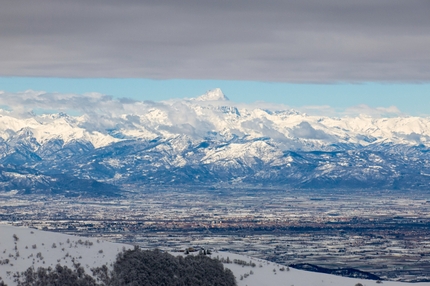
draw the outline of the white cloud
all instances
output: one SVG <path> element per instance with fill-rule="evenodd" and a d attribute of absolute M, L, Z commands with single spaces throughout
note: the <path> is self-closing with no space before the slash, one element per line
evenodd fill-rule
<path fill-rule="evenodd" d="M 350 116 L 354 116 L 365 115 L 373 117 L 387 117 L 404 116 L 404 115 L 396 106 L 384 107 L 371 107 L 367 105 L 363 104 L 347 108 L 343 113 L 345 115 Z"/>
<path fill-rule="evenodd" d="M 192 108 L 188 107 L 190 103 L 205 106 L 211 105 L 216 106 L 224 106 L 235 107 L 239 109 L 246 109 L 250 111 L 257 109 L 270 110 L 270 111 L 293 110 L 290 106 L 279 104 L 264 102 L 257 102 L 248 104 L 244 103 L 237 103 L 229 101 L 208 102 L 202 101 L 191 101 L 188 99 L 176 99 L 158 102 L 150 101 L 138 101 L 126 98 L 116 98 L 98 93 L 76 94 L 49 93 L 41 91 L 26 90 L 28 91 L 15 93 L 5 92 L 1 92 L 0 101 L 0 108 L 2 108 L 2 113 L 12 115 L 18 117 L 28 117 L 35 113 L 53 113 L 62 112 L 70 114 L 78 114 L 90 117 L 95 121 L 101 124 L 110 126 L 114 124 L 113 118 L 124 120 L 133 119 L 132 121 L 136 122 L 136 117 L 128 117 L 121 119 L 123 115 L 133 116 L 134 115 L 144 115 L 154 108 L 161 110 L 167 115 L 169 121 L 178 126 L 189 124 L 195 127 L 205 127 L 210 128 L 207 123 L 202 121 Z M 328 105 L 316 106 L 306 106 L 295 108 L 298 112 L 305 113 L 309 115 L 318 116 L 340 117 L 347 116 L 351 117 L 363 115 L 374 117 L 384 117 L 405 116 L 396 106 L 384 107 L 372 107 L 363 104 L 343 109 L 336 109 Z"/>
<path fill-rule="evenodd" d="M 299 111 L 310 115 L 323 116 L 337 116 L 339 115 L 339 111 L 338 111 L 334 108 L 328 105 L 319 105 L 321 106 L 315 105 L 311 105 L 313 106 L 306 106 L 298 107 L 297 110 L 299 110 Z"/>
<path fill-rule="evenodd" d="M 24 116 L 29 113 L 40 110 L 41 112 L 51 110 L 55 112 L 60 112 L 75 111 L 84 114 L 115 114 L 125 110 L 127 106 L 135 103 L 131 101 L 122 102 L 122 100 L 115 99 L 109 96 L 98 93 L 76 94 L 50 93 L 40 91 L 26 90 L 28 91 L 14 93 L 4 92 L 0 98 L 0 105 L 9 107 L 13 114 L 20 116 Z"/>

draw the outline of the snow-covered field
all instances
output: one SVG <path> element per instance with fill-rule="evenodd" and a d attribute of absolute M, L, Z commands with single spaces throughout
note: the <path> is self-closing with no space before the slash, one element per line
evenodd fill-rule
<path fill-rule="evenodd" d="M 217 256 L 227 258 L 228 256 L 230 260 L 239 259 L 247 262 L 251 261 L 257 265 L 255 267 L 238 265 L 233 263 L 228 264 L 224 264 L 227 268 L 231 269 L 235 275 L 239 286 L 270 286 L 274 285 L 285 286 L 324 286 L 328 285 L 337 286 L 354 286 L 360 282 L 363 286 L 377 285 L 394 286 L 408 285 L 425 286 L 430 285 L 430 282 L 426 283 L 405 283 L 388 281 L 384 281 L 380 284 L 373 280 L 367 280 L 350 278 L 313 272 L 311 272 L 289 268 L 289 269 L 285 266 L 259 259 L 225 252 L 219 252 L 212 255 L 215 257 Z M 241 280 L 239 277 L 245 277 Z M 251 270 L 253 274 L 250 274 Z"/>
<path fill-rule="evenodd" d="M 8 286 L 17 285 L 13 281 L 13 273 L 25 271 L 28 267 L 52 267 L 59 263 L 73 268 L 73 263 L 80 263 L 85 269 L 87 274 L 91 274 L 90 269 L 104 264 L 110 267 L 115 260 L 117 254 L 125 248 L 133 248 L 129 245 L 112 243 L 92 238 L 79 237 L 25 228 L 21 228 L 4 225 L 0 225 L 0 276 Z M 236 277 L 239 286 L 270 286 L 274 285 L 297 286 L 316 286 L 320 285 L 347 286 L 354 286 L 358 283 L 365 285 L 381 285 L 375 282 L 377 281 L 348 278 L 293 269 L 281 265 L 250 257 L 226 252 L 215 252 L 211 255 L 220 259 L 239 260 L 255 263 L 254 267 L 228 263 L 223 265 L 232 270 Z M 430 286 L 430 283 L 416 283 L 412 284 L 387 281 L 383 281 L 382 285 L 403 285 Z"/>

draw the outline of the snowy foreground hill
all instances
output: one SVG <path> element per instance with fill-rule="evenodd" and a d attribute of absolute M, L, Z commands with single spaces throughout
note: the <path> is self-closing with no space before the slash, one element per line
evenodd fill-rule
<path fill-rule="evenodd" d="M 71 195 L 115 195 L 125 186 L 160 184 L 173 186 L 196 184 L 202 185 L 233 184 L 260 186 L 280 185 L 295 188 L 331 188 L 428 189 L 430 183 L 430 118 L 401 116 L 391 117 L 360 115 L 338 117 L 314 116 L 273 105 L 247 105 L 230 102 L 221 90 L 217 89 L 197 98 L 159 102 L 137 102 L 129 100 L 118 101 L 101 98 L 93 108 L 89 107 L 81 116 L 74 116 L 63 113 L 19 116 L 12 112 L 0 111 L 0 190 L 25 193 L 65 193 Z"/>
<path fill-rule="evenodd" d="M 79 263 L 85 268 L 86 272 L 91 273 L 90 268 L 105 265 L 110 266 L 115 260 L 117 254 L 125 248 L 133 248 L 129 245 L 111 243 L 96 239 L 73 236 L 27 228 L 21 228 L 4 225 L 0 225 L 0 276 L 7 285 L 16 285 L 13 281 L 13 275 L 17 272 L 22 272 L 32 266 L 36 269 L 39 267 L 55 267 L 58 263 L 73 269 L 73 263 Z"/>
<path fill-rule="evenodd" d="M 31 267 L 53 267 L 58 264 L 73 267 L 73 263 L 80 263 L 87 273 L 91 274 L 90 268 L 106 265 L 109 269 L 115 260 L 116 255 L 124 249 L 132 249 L 130 245 L 110 243 L 91 238 L 73 236 L 24 228 L 18 228 L 0 224 L 0 276 L 7 285 L 15 285 L 13 274 L 17 272 L 22 272 Z M 284 285 L 307 286 L 330 285 L 336 286 L 363 285 L 415 285 L 419 286 L 430 285 L 430 283 L 416 283 L 412 284 L 388 281 L 384 281 L 380 284 L 376 281 L 342 277 L 293 269 L 289 269 L 284 266 L 262 260 L 236 254 L 214 251 L 211 256 L 224 260 L 236 260 L 255 263 L 254 267 L 248 265 L 244 266 L 233 263 L 225 263 L 224 266 L 232 270 L 239 286 L 261 286 Z"/>

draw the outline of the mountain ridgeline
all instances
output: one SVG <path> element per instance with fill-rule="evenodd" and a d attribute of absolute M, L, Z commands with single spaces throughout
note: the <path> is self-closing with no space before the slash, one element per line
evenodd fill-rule
<path fill-rule="evenodd" d="M 337 118 L 307 115 L 290 109 L 284 110 L 232 103 L 217 89 L 197 98 L 154 103 L 150 102 L 124 103 L 120 113 L 99 114 L 72 116 L 63 113 L 55 114 L 34 115 L 25 118 L 9 115 L 0 115 L 0 190 L 5 191 L 15 191 L 23 193 L 45 193 L 73 195 L 118 195 L 124 186 L 154 185 L 255 186 L 267 187 L 274 186 L 303 189 L 314 188 L 353 188 L 407 190 L 424 190 L 430 188 L 430 119 L 418 117 L 377 117 L 361 116 Z"/>

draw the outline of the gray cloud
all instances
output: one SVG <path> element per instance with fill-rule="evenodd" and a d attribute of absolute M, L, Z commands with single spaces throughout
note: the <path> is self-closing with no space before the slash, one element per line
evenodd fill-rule
<path fill-rule="evenodd" d="M 290 133 L 294 136 L 298 138 L 315 139 L 325 140 L 331 138 L 331 136 L 327 134 L 323 131 L 321 130 L 317 130 L 311 126 L 308 122 L 303 121 L 292 129 Z"/>
<path fill-rule="evenodd" d="M 249 120 L 242 123 L 241 126 L 246 129 L 247 129 L 252 132 L 258 132 L 273 139 L 276 139 L 281 141 L 286 140 L 286 139 L 285 135 L 281 133 L 273 128 L 272 129 L 273 122 L 270 121 L 264 118 L 260 118 L 259 120 Z M 241 135 L 241 132 L 235 135 Z"/>
<path fill-rule="evenodd" d="M 0 11 L 0 76 L 108 77 L 137 77 L 161 79 L 172 78 L 231 79 L 298 82 L 381 81 L 430 81 L 430 2 L 426 0 L 367 0 L 359 1 L 311 0 L 295 1 L 291 0 L 245 1 L 199 1 L 195 0 L 173 1 L 102 0 L 86 1 L 43 0 L 35 1 L 16 0 L 3 2 Z"/>

